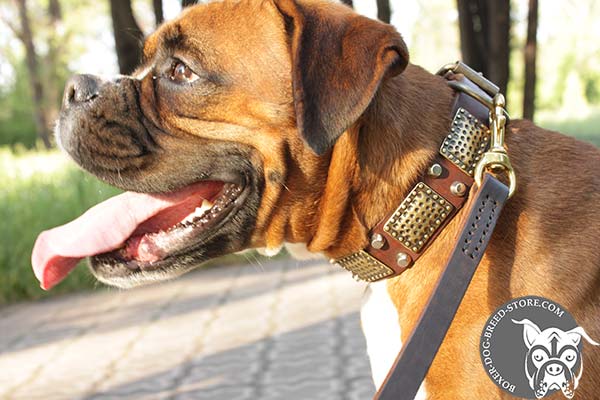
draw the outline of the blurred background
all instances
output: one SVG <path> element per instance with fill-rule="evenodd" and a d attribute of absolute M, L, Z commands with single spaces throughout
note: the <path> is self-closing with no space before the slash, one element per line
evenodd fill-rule
<path fill-rule="evenodd" d="M 65 81 L 73 73 L 113 74 L 131 72 L 140 58 L 140 43 L 161 22 L 172 18 L 194 1 L 164 0 L 0 0 L 0 305 L 49 295 L 40 289 L 31 271 L 30 254 L 36 235 L 43 230 L 66 222 L 82 213 L 86 208 L 118 192 L 80 170 L 55 148 L 51 130 L 58 111 Z M 367 16 L 392 23 L 404 37 L 409 47 L 412 61 L 434 72 L 445 63 L 462 59 L 506 90 L 509 112 L 513 118 L 527 117 L 544 127 L 558 130 L 600 146 L 600 23 L 600 2 L 593 0 L 512 0 L 356 0 L 345 2 Z M 97 286 L 85 268 L 81 267 L 49 294 L 52 295 Z"/>

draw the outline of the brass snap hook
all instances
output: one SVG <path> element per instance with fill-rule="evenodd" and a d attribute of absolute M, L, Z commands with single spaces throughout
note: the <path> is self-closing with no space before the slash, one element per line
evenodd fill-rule
<path fill-rule="evenodd" d="M 509 179 L 509 193 L 508 198 L 512 197 L 516 190 L 517 184 L 516 175 L 512 166 L 504 145 L 504 141 L 506 121 L 505 100 L 503 95 L 499 93 L 494 96 L 493 101 L 494 107 L 490 114 L 491 143 L 490 148 L 487 152 L 483 154 L 475 169 L 474 174 L 475 181 L 478 186 L 481 186 L 486 169 L 492 172 L 505 172 Z"/>

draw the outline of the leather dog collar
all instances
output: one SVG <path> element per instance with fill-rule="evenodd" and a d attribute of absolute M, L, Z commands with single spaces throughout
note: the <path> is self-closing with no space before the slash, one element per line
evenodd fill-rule
<path fill-rule="evenodd" d="M 369 246 L 365 249 L 334 261 L 353 273 L 357 278 L 372 282 L 398 275 L 412 265 L 464 204 L 471 186 L 476 182 L 477 189 L 469 202 L 468 210 L 455 245 L 432 294 L 418 321 L 373 400 L 403 400 L 414 399 L 444 339 L 490 240 L 497 221 L 507 199 L 513 194 L 516 187 L 516 178 L 503 144 L 506 119 L 503 97 L 496 86 L 461 62 L 443 68 L 440 72 L 458 93 L 453 109 L 454 117 L 449 131 L 440 148 L 439 154 L 397 209 L 388 215 L 373 228 Z M 485 173 L 485 169 L 502 170 L 509 176 L 510 188 L 491 175 Z M 491 124 L 485 124 L 487 114 Z"/>
<path fill-rule="evenodd" d="M 492 98 L 500 91 L 497 87 L 462 63 L 456 63 L 451 69 L 442 71 L 450 86 L 458 91 L 453 107 L 453 119 L 447 135 L 440 146 L 439 153 L 398 207 L 387 215 L 371 230 L 369 245 L 364 249 L 332 261 L 351 272 L 355 279 L 372 282 L 397 276 L 413 265 L 462 207 L 467 199 L 470 189 L 474 182 L 474 176 L 477 164 L 490 146 L 490 132 L 488 120 Z"/>

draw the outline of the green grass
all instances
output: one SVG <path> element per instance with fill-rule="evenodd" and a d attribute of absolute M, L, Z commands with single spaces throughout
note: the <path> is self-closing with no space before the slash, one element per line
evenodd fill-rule
<path fill-rule="evenodd" d="M 33 274 L 30 262 L 31 251 L 36 237 L 41 231 L 64 223 L 76 217 L 88 208 L 102 200 L 116 194 L 117 190 L 106 185 L 80 170 L 63 155 L 58 152 L 17 152 L 4 148 L 0 149 L 0 304 L 13 302 L 23 299 L 33 299 L 83 288 L 89 288 L 96 284 L 86 268 L 78 268 L 62 283 L 50 292 L 45 292 L 39 288 L 39 284 Z"/>
<path fill-rule="evenodd" d="M 549 112 L 540 112 L 536 118 L 536 123 L 542 127 L 573 136 L 581 140 L 590 142 L 600 147 L 600 108 L 592 108 L 582 116 L 574 117 L 568 115 Z"/>

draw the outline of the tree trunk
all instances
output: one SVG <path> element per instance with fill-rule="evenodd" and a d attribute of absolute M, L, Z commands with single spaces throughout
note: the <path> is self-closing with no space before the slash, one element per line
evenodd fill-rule
<path fill-rule="evenodd" d="M 51 148 L 50 135 L 50 130 L 48 124 L 48 119 L 44 107 L 44 93 L 38 63 L 38 58 L 35 47 L 29 19 L 27 12 L 26 0 L 19 0 L 16 2 L 18 10 L 21 27 L 21 36 L 25 49 L 26 62 L 31 86 L 35 121 L 38 136 L 42 140 L 45 147 Z"/>
<path fill-rule="evenodd" d="M 486 74 L 488 78 L 497 84 L 500 88 L 501 93 L 506 94 L 509 77 L 510 43 L 510 0 L 488 0 L 488 6 L 489 46 L 487 70 Z"/>
<path fill-rule="evenodd" d="M 160 25 L 164 20 L 164 18 L 162 0 L 153 0 L 153 6 L 155 17 L 155 22 L 156 26 Z"/>
<path fill-rule="evenodd" d="M 60 79 L 61 61 L 60 57 L 61 49 L 61 38 L 58 36 L 60 31 L 59 26 L 62 21 L 62 10 L 59 0 L 50 0 L 48 4 L 48 9 L 50 30 L 50 34 L 48 42 L 48 52 L 46 57 L 48 69 L 48 73 L 45 86 L 46 92 L 46 103 L 48 110 L 47 115 L 52 122 L 58 117 L 58 111 L 60 107 L 61 100 Z"/>
<path fill-rule="evenodd" d="M 391 19 L 391 11 L 390 4 L 389 0 L 377 0 L 377 12 L 378 18 L 379 20 L 389 24 Z"/>
<path fill-rule="evenodd" d="M 342 3 L 352 8 L 353 8 L 353 0 L 341 0 Z"/>
<path fill-rule="evenodd" d="M 523 118 L 533 120 L 535 108 L 536 68 L 537 42 L 538 10 L 538 0 L 529 0 L 528 22 L 526 43 L 524 51 L 525 65 L 525 82 L 524 89 L 523 112 Z"/>
<path fill-rule="evenodd" d="M 141 60 L 141 47 L 143 39 L 143 34 L 134 17 L 131 4 L 131 0 L 110 0 L 110 4 L 116 50 L 120 72 L 123 74 L 130 74 L 137 66 Z"/>
<path fill-rule="evenodd" d="M 506 93 L 509 76 L 510 38 L 510 0 L 456 0 L 459 13 L 459 22 L 461 45 L 463 60 L 473 68 L 498 85 L 502 93 Z"/>
<path fill-rule="evenodd" d="M 183 0 L 181 1 L 182 5 L 182 9 L 183 8 L 193 5 L 197 3 L 197 0 Z"/>
<path fill-rule="evenodd" d="M 48 9 L 48 11 L 52 21 L 58 21 L 62 20 L 62 11 L 60 3 L 58 0 L 49 0 Z"/>

